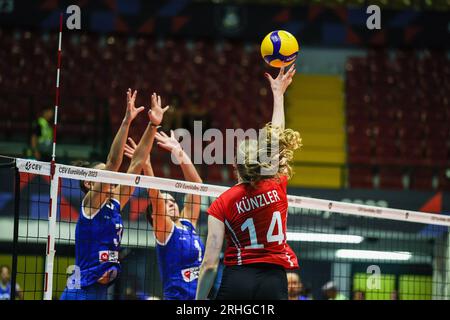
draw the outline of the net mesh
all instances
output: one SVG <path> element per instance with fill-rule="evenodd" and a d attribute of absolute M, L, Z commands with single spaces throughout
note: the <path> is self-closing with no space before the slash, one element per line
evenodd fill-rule
<path fill-rule="evenodd" d="M 352 204 L 318 199 L 289 196 L 288 242 L 298 256 L 300 267 L 295 276 L 289 276 L 290 296 L 305 299 L 450 299 L 450 241 L 448 236 L 449 216 Z M 14 194 L 14 175 L 19 174 L 20 188 L 17 245 L 14 253 L 10 244 L 15 240 L 12 231 L 15 223 L 12 215 L 1 217 L 2 240 L 3 246 L 1 257 L 4 264 L 10 263 L 13 256 L 17 255 L 16 280 L 24 299 L 43 299 L 50 287 L 52 299 L 59 299 L 70 281 L 76 267 L 75 258 L 75 242 L 76 224 L 82 214 L 80 208 L 84 194 L 80 187 L 80 181 L 89 180 L 116 185 L 128 185 L 134 188 L 122 210 L 123 232 L 118 260 L 121 266 L 120 276 L 108 287 L 106 299 L 164 299 L 164 293 L 161 272 L 167 272 L 158 255 L 155 231 L 146 216 L 151 200 L 147 189 L 156 188 L 171 195 L 181 211 L 193 201 L 199 201 L 200 213 L 195 232 L 206 242 L 207 230 L 207 207 L 228 187 L 191 183 L 184 181 L 132 175 L 61 165 L 56 165 L 57 188 L 56 219 L 49 219 L 51 184 L 49 163 L 17 159 L 17 173 L 12 169 L 2 169 L 3 188 L 2 192 Z M 193 248 L 178 248 L 166 254 L 170 256 L 187 254 Z M 212 299 L 220 286 L 221 264 L 216 282 L 210 294 Z M 48 244 L 49 236 L 55 239 L 55 256 Z M 185 277 L 189 278 L 195 270 L 186 270 Z M 1 210 L 14 212 L 14 205 Z M 187 197 L 190 193 L 201 197 Z M 168 234 L 173 230 L 162 230 Z"/>

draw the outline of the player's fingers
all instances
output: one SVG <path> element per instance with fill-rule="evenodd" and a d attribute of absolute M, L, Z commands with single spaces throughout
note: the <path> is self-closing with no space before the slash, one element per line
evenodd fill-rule
<path fill-rule="evenodd" d="M 291 77 L 295 74 L 296 70 L 295 62 L 290 69 L 289 72 L 289 74 Z"/>
<path fill-rule="evenodd" d="M 132 147 L 126 144 L 124 147 L 124 150 L 127 152 L 132 152 L 130 153 L 134 152 L 135 148 Z"/>
<path fill-rule="evenodd" d="M 164 113 L 168 110 L 170 106 L 168 104 L 166 107 L 162 109 L 163 113 Z"/>
<path fill-rule="evenodd" d="M 269 81 L 271 84 L 273 80 L 273 79 L 271 75 L 269 73 L 265 72 L 264 75 Z"/>
<path fill-rule="evenodd" d="M 162 142 L 166 140 L 167 138 L 165 136 L 161 135 L 157 135 L 157 137 L 155 134 L 155 138 L 159 141 Z"/>
<path fill-rule="evenodd" d="M 133 150 L 132 147 L 131 147 L 127 144 L 125 144 L 124 147 L 124 151 L 129 151 Z"/>
<path fill-rule="evenodd" d="M 162 148 L 164 149 L 168 149 L 168 147 L 165 143 L 161 142 L 157 142 L 157 145 Z"/>
<path fill-rule="evenodd" d="M 157 102 L 160 107 L 161 105 L 161 98 L 158 94 L 157 98 Z"/>
<path fill-rule="evenodd" d="M 128 141 L 129 141 L 132 147 L 136 148 L 137 146 L 137 145 L 134 140 L 130 137 L 128 137 Z"/>
<path fill-rule="evenodd" d="M 283 65 L 280 69 L 278 77 L 279 76 L 283 76 L 284 74 L 285 68 Z"/>
<path fill-rule="evenodd" d="M 142 106 L 136 109 L 137 114 L 138 113 L 142 112 L 145 108 L 146 107 Z"/>

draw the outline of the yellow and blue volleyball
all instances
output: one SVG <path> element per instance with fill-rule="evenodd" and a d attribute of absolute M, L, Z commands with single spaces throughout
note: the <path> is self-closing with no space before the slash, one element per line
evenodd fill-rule
<path fill-rule="evenodd" d="M 278 30 L 269 33 L 263 40 L 261 44 L 261 54 L 263 58 L 267 63 L 273 67 L 279 68 L 283 66 L 286 66 L 294 62 L 298 54 L 299 50 L 299 46 L 297 41 L 295 37 L 290 33 L 286 31 L 282 30 Z"/>

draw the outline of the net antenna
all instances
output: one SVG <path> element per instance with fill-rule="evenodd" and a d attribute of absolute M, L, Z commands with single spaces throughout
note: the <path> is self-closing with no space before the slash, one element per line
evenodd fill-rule
<path fill-rule="evenodd" d="M 57 208 L 57 201 L 59 182 L 59 176 L 55 175 L 55 171 L 56 165 L 55 161 L 56 155 L 56 144 L 58 115 L 58 109 L 60 102 L 60 71 L 61 67 L 62 45 L 63 13 L 60 13 L 59 22 L 59 37 L 58 41 L 57 64 L 56 84 L 55 91 L 54 123 L 53 126 L 53 136 L 52 157 L 50 165 L 50 176 L 51 180 L 50 185 L 50 193 L 48 217 L 48 233 L 46 251 L 45 271 L 44 282 L 44 300 L 52 300 L 53 282 L 53 275 L 55 251 L 55 239 Z"/>

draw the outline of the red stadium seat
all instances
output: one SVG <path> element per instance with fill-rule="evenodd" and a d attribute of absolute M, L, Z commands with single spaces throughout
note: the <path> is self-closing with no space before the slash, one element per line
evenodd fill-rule
<path fill-rule="evenodd" d="M 446 171 L 447 171 L 446 169 L 442 169 L 441 171 L 440 169 L 438 180 L 439 178 L 439 190 L 450 191 L 450 175 L 448 176 L 447 177 Z"/>
<path fill-rule="evenodd" d="M 414 171 L 411 178 L 411 184 L 410 188 L 416 190 L 429 190 L 433 189 L 434 170 L 431 168 L 423 167 L 419 167 L 414 170 Z"/>
<path fill-rule="evenodd" d="M 379 175 L 380 181 L 380 188 L 387 189 L 404 189 L 403 180 L 404 171 L 402 167 L 382 167 L 384 166 L 380 167 Z"/>
<path fill-rule="evenodd" d="M 368 167 L 359 167 L 355 166 L 349 168 L 349 186 L 352 188 L 357 188 L 370 189 L 374 187 L 373 178 L 373 173 L 372 168 Z"/>
<path fill-rule="evenodd" d="M 375 160 L 377 164 L 382 165 L 386 165 L 399 164 L 399 160 L 400 152 L 399 148 L 396 143 L 391 140 L 386 140 L 381 143 L 382 140 L 378 140 L 380 144 L 375 146 Z"/>
<path fill-rule="evenodd" d="M 206 180 L 209 182 L 218 183 L 216 182 L 222 183 L 227 180 L 227 176 L 226 167 L 225 165 L 208 165 L 206 168 Z"/>
<path fill-rule="evenodd" d="M 367 164 L 372 162 L 373 157 L 372 150 L 371 146 L 367 143 L 362 143 L 355 141 L 353 141 L 353 143 L 349 145 L 349 163 L 354 164 Z"/>

